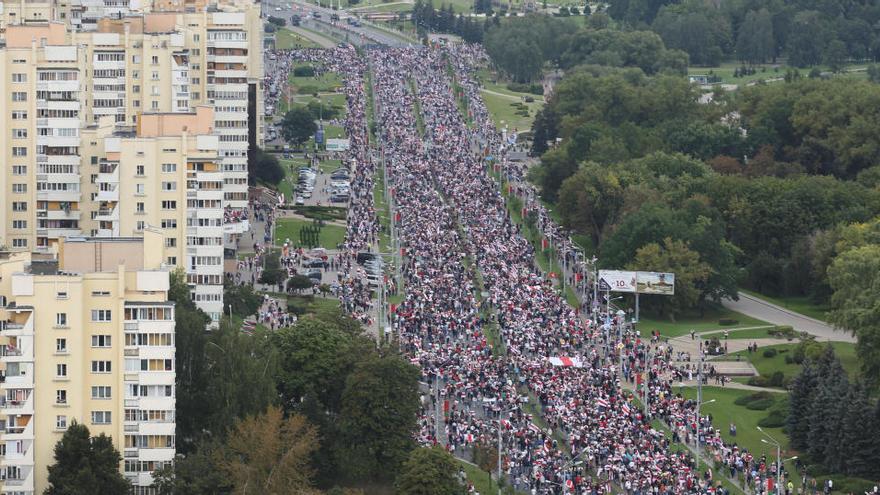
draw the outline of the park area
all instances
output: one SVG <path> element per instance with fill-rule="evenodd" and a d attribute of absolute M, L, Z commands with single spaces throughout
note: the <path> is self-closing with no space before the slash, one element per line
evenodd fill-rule
<path fill-rule="evenodd" d="M 315 225 L 314 220 L 295 218 L 286 218 L 282 217 L 277 220 L 277 224 L 275 232 L 275 241 L 277 245 L 282 245 L 287 239 L 291 242 L 293 246 L 301 246 L 300 233 L 303 228 L 309 228 Z M 336 249 L 344 240 L 346 230 L 344 226 L 329 223 L 325 223 L 320 228 L 317 247 L 322 247 L 328 249 Z"/>

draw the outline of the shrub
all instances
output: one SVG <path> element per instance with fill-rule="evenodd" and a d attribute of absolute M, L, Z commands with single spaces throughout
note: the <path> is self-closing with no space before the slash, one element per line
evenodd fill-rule
<path fill-rule="evenodd" d="M 521 83 L 511 82 L 506 85 L 507 89 L 514 92 L 529 92 L 530 85 L 525 83 Z"/>
<path fill-rule="evenodd" d="M 771 407 L 774 401 L 771 397 L 767 399 L 763 399 L 750 402 L 745 405 L 746 408 L 750 410 L 765 410 Z"/>
<path fill-rule="evenodd" d="M 751 402 L 756 401 L 769 399 L 773 399 L 772 392 L 765 392 L 756 392 L 752 394 L 739 397 L 733 402 L 737 405 L 744 406 Z"/>
<path fill-rule="evenodd" d="M 739 323 L 738 320 L 729 318 L 721 318 L 723 319 L 719 319 L 718 324 L 722 326 L 730 326 L 735 325 Z"/>
<path fill-rule="evenodd" d="M 785 377 L 783 372 L 779 371 L 775 371 L 771 376 L 769 380 L 770 386 L 777 387 L 782 387 L 784 384 Z"/>
<path fill-rule="evenodd" d="M 752 386 L 763 387 L 768 387 L 768 380 L 763 376 L 758 375 L 750 377 L 747 383 Z"/>
<path fill-rule="evenodd" d="M 527 96 L 524 98 L 525 102 L 530 103 L 535 102 L 534 97 L 530 96 Z"/>
<path fill-rule="evenodd" d="M 794 358 L 792 355 L 786 355 L 784 359 L 786 364 L 793 364 L 795 363 Z"/>
<path fill-rule="evenodd" d="M 310 85 L 305 85 L 298 88 L 297 91 L 298 94 L 310 94 L 314 95 L 314 94 L 318 93 L 318 89 L 316 86 Z"/>
<path fill-rule="evenodd" d="M 771 358 L 775 357 L 778 353 L 777 349 L 773 348 L 768 348 L 763 351 L 763 356 L 766 358 Z"/>
<path fill-rule="evenodd" d="M 757 424 L 764 428 L 776 428 L 785 426 L 787 418 L 787 413 L 775 409 L 771 409 L 766 417 L 762 418 Z"/>
<path fill-rule="evenodd" d="M 295 67 L 293 71 L 293 75 L 297 77 L 312 77 L 315 75 L 315 71 L 314 67 L 310 66 L 298 66 L 300 67 Z"/>
<path fill-rule="evenodd" d="M 298 316 L 304 315 L 307 311 L 310 304 L 309 298 L 303 297 L 298 297 L 294 298 L 288 298 L 287 305 L 288 312 L 292 313 Z"/>

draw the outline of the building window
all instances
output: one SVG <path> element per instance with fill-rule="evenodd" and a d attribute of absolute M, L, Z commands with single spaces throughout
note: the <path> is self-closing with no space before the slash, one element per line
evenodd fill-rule
<path fill-rule="evenodd" d="M 145 174 L 145 169 L 144 165 L 137 165 L 136 168 L 136 175 L 140 176 L 144 176 Z"/>
<path fill-rule="evenodd" d="M 13 73 L 12 76 L 12 82 L 15 83 L 22 83 L 27 82 L 27 75 L 24 73 Z"/>
<path fill-rule="evenodd" d="M 23 102 L 27 101 L 27 93 L 25 92 L 13 92 L 12 95 L 12 101 L 15 102 Z"/>
<path fill-rule="evenodd" d="M 111 310 L 106 310 L 103 309 L 99 310 L 91 310 L 91 320 L 95 322 L 107 322 L 111 321 Z"/>
<path fill-rule="evenodd" d="M 175 163 L 163 163 L 161 168 L 163 173 L 171 173 L 176 172 L 177 168 L 177 164 Z"/>
<path fill-rule="evenodd" d="M 20 157 L 27 156 L 27 148 L 25 147 L 12 147 L 12 152 L 13 156 L 18 156 Z"/>
<path fill-rule="evenodd" d="M 27 211 L 27 202 L 13 202 L 12 204 L 12 208 L 14 212 L 23 212 Z"/>
<path fill-rule="evenodd" d="M 27 184 L 12 184 L 12 192 L 20 194 L 28 192 L 27 191 Z"/>
<path fill-rule="evenodd" d="M 176 229 L 177 227 L 176 219 L 162 219 L 161 222 L 161 227 L 164 229 Z"/>
<path fill-rule="evenodd" d="M 145 203 L 143 202 L 137 202 L 136 205 L 136 212 L 140 214 L 143 214 L 145 211 Z"/>
<path fill-rule="evenodd" d="M 91 338 L 91 343 L 92 347 L 100 347 L 102 348 L 111 347 L 111 335 L 93 335 Z"/>
<path fill-rule="evenodd" d="M 67 417 L 64 415 L 60 415 L 56 416 L 56 429 L 61 430 L 66 430 L 67 428 Z"/>
<path fill-rule="evenodd" d="M 136 231 L 143 231 L 145 227 L 145 222 L 143 221 L 137 221 L 136 224 Z"/>
<path fill-rule="evenodd" d="M 91 373 L 110 373 L 112 370 L 112 361 L 91 361 Z"/>
<path fill-rule="evenodd" d="M 27 227 L 27 221 L 25 220 L 13 220 L 12 223 L 12 228 L 15 229 L 26 229 Z"/>
<path fill-rule="evenodd" d="M 144 184 L 140 183 L 138 184 L 136 184 L 136 194 L 141 195 L 145 194 L 144 193 L 145 188 Z"/>
<path fill-rule="evenodd" d="M 13 134 L 12 132 L 13 139 L 26 139 L 28 135 L 27 130 L 28 129 L 17 128 L 13 130 Z"/>
<path fill-rule="evenodd" d="M 176 181 L 163 181 L 161 184 L 162 191 L 168 192 L 172 191 L 176 191 Z"/>
<path fill-rule="evenodd" d="M 67 395 L 66 390 L 56 390 L 56 404 L 66 404 L 67 400 Z"/>
<path fill-rule="evenodd" d="M 27 167 L 23 165 L 13 165 L 12 167 L 12 171 L 13 175 L 21 176 L 22 175 L 26 175 L 27 171 Z"/>
<path fill-rule="evenodd" d="M 57 338 L 56 341 L 56 352 L 62 353 L 67 352 L 67 345 L 66 338 Z"/>
<path fill-rule="evenodd" d="M 163 210 L 176 210 L 176 201 L 172 200 L 165 200 L 161 202 L 161 206 Z"/>
<path fill-rule="evenodd" d="M 25 120 L 28 118 L 27 115 L 27 111 L 19 110 L 15 110 L 17 111 L 12 111 L 12 119 L 15 120 Z"/>
<path fill-rule="evenodd" d="M 158 101 L 152 101 L 151 104 L 151 109 L 154 110 L 158 110 L 159 106 Z"/>
<path fill-rule="evenodd" d="M 56 364 L 56 377 L 63 378 L 63 377 L 67 377 L 67 365 L 65 364 Z"/>
<path fill-rule="evenodd" d="M 13 247 L 18 248 L 26 248 L 27 246 L 27 239 L 13 239 Z"/>
<path fill-rule="evenodd" d="M 169 248 L 176 247 L 176 240 L 178 239 L 171 237 L 166 237 L 165 240 L 165 247 Z"/>
<path fill-rule="evenodd" d="M 111 390 L 111 386 L 91 386 L 91 399 L 111 399 L 112 397 Z"/>
<path fill-rule="evenodd" d="M 111 424 L 111 411 L 91 411 L 91 418 L 92 424 L 101 424 L 105 425 L 107 424 Z"/>
<path fill-rule="evenodd" d="M 68 299 L 68 293 L 65 291 L 60 291 L 56 292 L 56 299 L 59 299 L 64 300 Z"/>
<path fill-rule="evenodd" d="M 165 264 L 172 266 L 176 266 L 176 257 L 174 256 L 171 256 L 167 257 L 167 263 Z"/>
<path fill-rule="evenodd" d="M 56 313 L 56 326 L 61 327 L 66 327 L 67 325 L 67 317 L 66 313 Z"/>

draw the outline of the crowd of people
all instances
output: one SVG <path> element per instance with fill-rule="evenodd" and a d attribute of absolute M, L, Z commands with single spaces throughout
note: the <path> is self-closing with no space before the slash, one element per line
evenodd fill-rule
<path fill-rule="evenodd" d="M 673 386 L 695 371 L 660 335 L 643 338 L 590 293 L 591 269 L 563 230 L 550 217 L 533 187 L 524 180 L 525 168 L 506 159 L 514 144 L 499 132 L 483 102 L 474 70 L 487 60 L 480 46 L 459 45 L 445 48 L 369 49 L 364 57 L 350 47 L 287 52 L 281 60 L 312 62 L 318 68 L 343 73 L 348 112 L 343 122 L 351 147 L 341 156 L 352 177 L 346 239 L 336 261 L 342 274 L 337 292 L 344 309 L 367 325 L 373 325 L 371 290 L 356 260 L 358 252 L 375 251 L 380 229 L 373 198 L 374 179 L 380 162 L 387 168 L 389 194 L 398 214 L 393 219 L 401 246 L 404 299 L 388 318 L 401 348 L 422 371 L 426 385 L 418 437 L 423 444 L 440 443 L 460 457 L 470 458 L 477 446 L 492 448 L 501 436 L 503 473 L 515 488 L 537 494 L 561 493 L 594 494 L 624 491 L 629 494 L 722 493 L 719 477 L 742 478 L 753 493 L 768 493 L 776 464 L 725 441 L 706 415 L 697 415 L 697 403 L 675 392 Z M 561 275 L 576 287 L 584 303 L 574 309 L 566 303 L 553 282 L 535 263 L 535 250 L 508 215 L 508 200 L 490 171 L 501 171 L 501 177 L 536 220 L 535 225 L 568 270 Z M 365 75 L 370 68 L 379 142 L 370 143 Z M 697 445 L 723 469 L 698 469 L 695 456 L 674 444 Z M 651 419 L 661 419 L 670 427 L 671 437 L 651 426 Z M 458 98 L 467 100 L 467 114 L 460 112 Z"/>
<path fill-rule="evenodd" d="M 630 493 L 711 493 L 724 490 L 712 469 L 698 470 L 695 458 L 687 449 L 672 449 L 674 441 L 700 446 L 737 478 L 739 473 L 756 493 L 766 492 L 774 466 L 735 445 L 725 444 L 707 416 L 696 414 L 696 403 L 674 392 L 674 350 L 659 338 L 643 339 L 613 313 L 590 300 L 589 290 L 582 290 L 591 315 L 570 307 L 535 263 L 535 250 L 510 218 L 500 184 L 487 172 L 497 164 L 512 181 L 523 169 L 509 165 L 505 157 L 508 147 L 485 109 L 474 75 L 476 63 L 485 57 L 478 47 L 462 46 L 449 49 L 413 48 L 369 51 L 374 71 L 381 145 L 400 217 L 397 230 L 406 255 L 403 267 L 406 297 L 392 318 L 402 348 L 421 368 L 431 391 L 420 420 L 423 443 L 442 443 L 455 453 L 466 456 L 474 444 L 493 445 L 501 430 L 505 474 L 515 487 L 537 493 L 607 493 L 619 489 Z M 553 222 L 532 192 L 524 191 L 527 208 L 535 212 L 538 229 L 571 264 L 571 282 L 586 282 L 590 273 L 563 231 Z M 467 115 L 460 113 L 449 68 L 469 105 Z M 673 439 L 651 426 L 650 418 L 662 418 L 673 429 Z M 537 401 L 542 418 L 530 417 L 525 404 Z M 648 399 L 648 413 L 635 401 L 635 394 Z M 424 135 L 420 134 L 416 112 L 424 122 Z"/>

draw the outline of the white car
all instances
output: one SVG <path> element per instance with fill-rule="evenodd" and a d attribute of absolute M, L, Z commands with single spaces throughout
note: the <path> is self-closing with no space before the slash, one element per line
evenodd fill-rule
<path fill-rule="evenodd" d="M 276 7 L 275 10 L 276 12 L 280 12 L 282 9 L 280 7 Z"/>
<path fill-rule="evenodd" d="M 296 196 L 295 201 L 295 205 L 304 205 L 305 203 L 305 199 L 301 196 Z"/>

